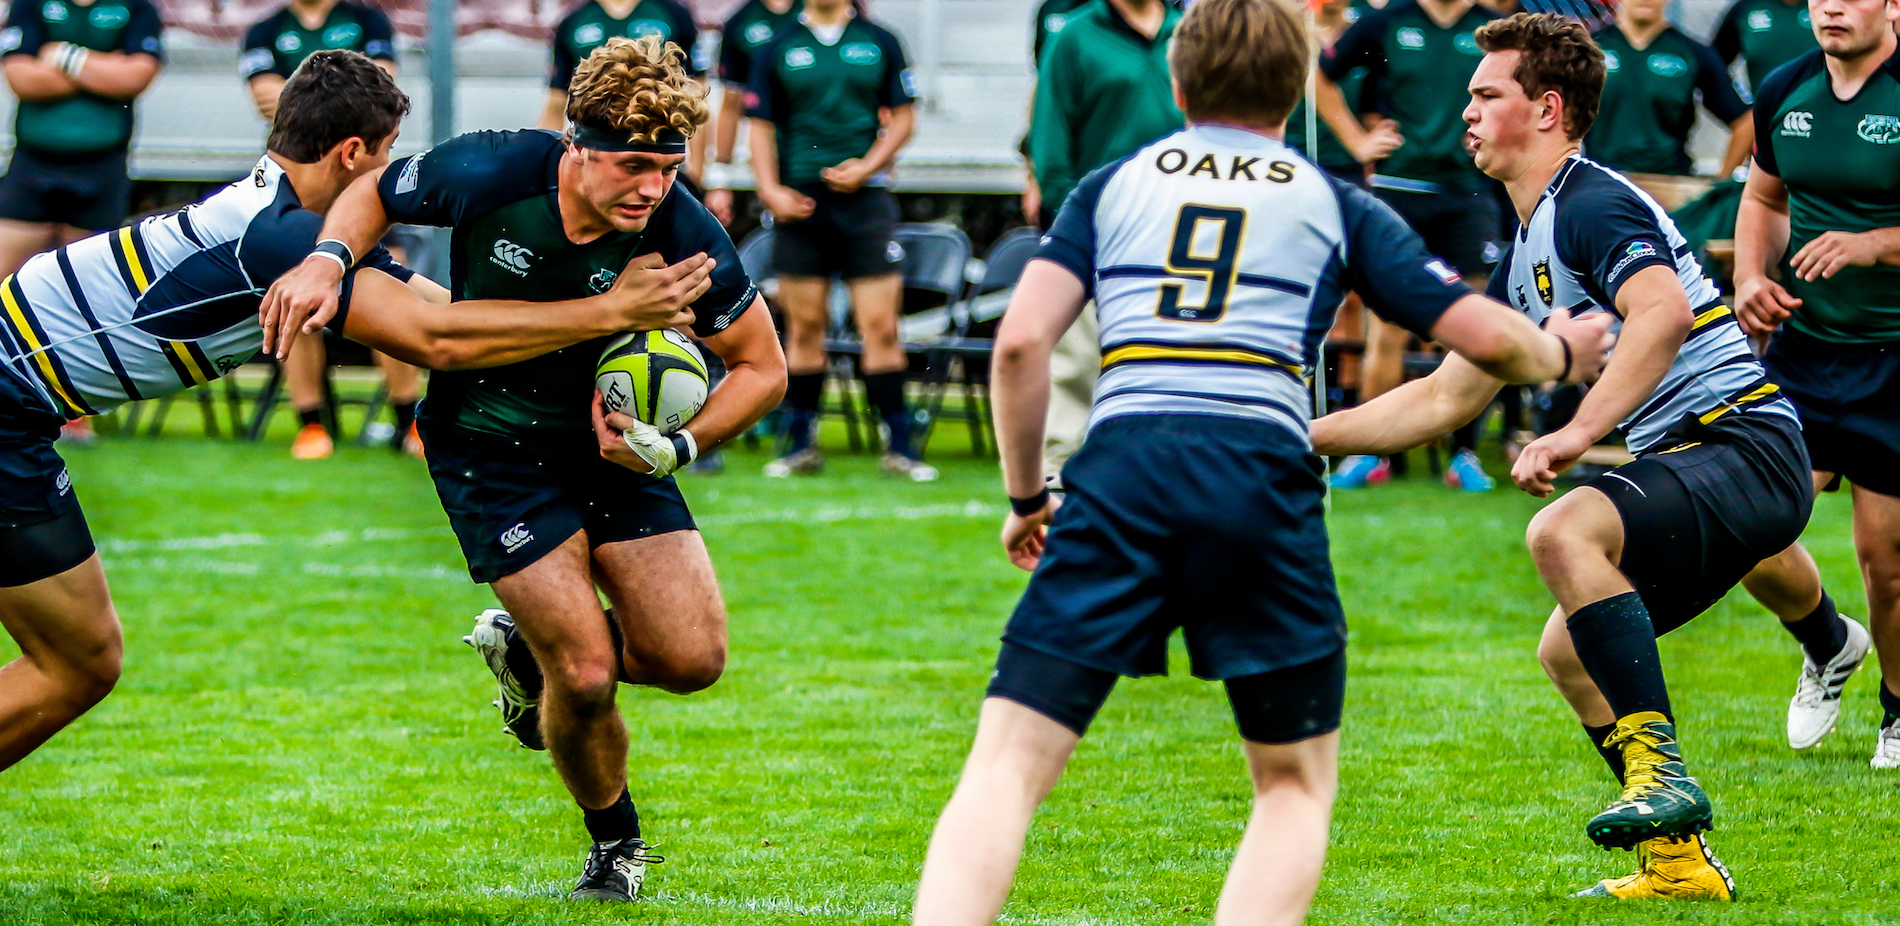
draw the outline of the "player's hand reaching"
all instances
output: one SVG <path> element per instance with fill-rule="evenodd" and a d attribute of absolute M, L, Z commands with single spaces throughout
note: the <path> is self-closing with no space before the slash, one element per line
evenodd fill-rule
<path fill-rule="evenodd" d="M 1358 141 L 1350 152 L 1356 160 L 1363 164 L 1368 164 L 1385 158 L 1405 143 L 1395 120 L 1385 119 L 1374 124 Z"/>
<path fill-rule="evenodd" d="M 669 475 L 686 461 L 679 461 L 671 438 L 649 425 L 621 412 L 606 413 L 603 396 L 596 390 L 591 409 L 601 457 L 636 472 L 662 478 Z"/>
<path fill-rule="evenodd" d="M 730 226 L 732 219 L 732 205 L 733 199 L 731 191 L 727 189 L 711 189 L 706 192 L 703 203 L 706 207 L 723 226 Z"/>
<path fill-rule="evenodd" d="M 795 221 L 807 218 L 815 211 L 815 201 L 794 189 L 778 184 L 765 185 L 761 184 L 756 192 L 761 202 L 776 218 L 787 221 Z"/>
<path fill-rule="evenodd" d="M 1562 339 L 1570 349 L 1570 372 L 1562 381 L 1567 384 L 1585 384 L 1595 382 L 1607 364 L 1615 339 L 1610 330 L 1615 320 L 1609 312 L 1593 312 L 1574 318 L 1566 308 L 1556 308 L 1548 317 L 1545 323 L 1546 332 Z"/>
<path fill-rule="evenodd" d="M 1557 476 L 1575 464 L 1594 443 L 1594 438 L 1567 427 L 1541 437 L 1524 447 L 1512 467 L 1512 479 L 1520 489 L 1538 498 L 1548 497 L 1554 490 L 1554 483 Z"/>
<path fill-rule="evenodd" d="M 862 188 L 870 179 L 874 172 L 860 159 L 852 158 L 820 171 L 820 177 L 831 189 L 843 193 L 850 193 Z"/>
<path fill-rule="evenodd" d="M 696 317 L 689 306 L 707 292 L 712 284 L 710 275 L 717 263 L 702 252 L 670 265 L 657 253 L 642 254 L 630 260 L 603 298 L 608 299 L 625 324 L 623 330 L 644 331 L 690 325 Z"/>
<path fill-rule="evenodd" d="M 1859 233 L 1839 231 L 1829 231 L 1806 243 L 1790 260 L 1791 269 L 1801 279 L 1808 282 L 1830 278 L 1847 266 L 1871 267 L 1879 263 L 1887 250 L 1878 232 Z"/>
<path fill-rule="evenodd" d="M 1012 563 L 1025 571 L 1033 571 L 1039 563 L 1046 541 L 1047 527 L 1061 503 L 1057 495 L 1051 494 L 1041 511 L 1027 517 L 1019 515 L 1012 511 L 1007 515 L 1001 534 L 1001 539 L 1007 555 Z"/>
<path fill-rule="evenodd" d="M 280 361 L 286 358 L 297 333 L 315 333 L 334 318 L 338 310 L 341 284 L 345 272 L 337 260 L 312 255 L 272 284 L 260 305 L 260 322 L 263 333 L 263 352 L 273 354 Z"/>
<path fill-rule="evenodd" d="M 1738 282 L 1735 297 L 1735 309 L 1738 320 L 1745 333 L 1751 336 L 1764 336 L 1770 334 L 1802 304 L 1802 300 L 1791 295 L 1783 286 L 1763 274 Z"/>

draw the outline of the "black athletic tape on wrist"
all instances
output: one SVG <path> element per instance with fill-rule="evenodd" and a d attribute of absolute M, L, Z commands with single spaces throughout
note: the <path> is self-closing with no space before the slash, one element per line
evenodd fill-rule
<path fill-rule="evenodd" d="M 1558 378 L 1559 383 L 1567 380 L 1572 371 L 1573 365 L 1573 354 L 1572 349 L 1567 340 L 1560 339 L 1560 344 L 1563 350 L 1564 360 L 1563 370 Z"/>
<path fill-rule="evenodd" d="M 572 138 L 573 145 L 592 150 L 610 152 L 636 152 L 662 154 L 685 154 L 687 150 L 687 136 L 675 129 L 668 128 L 659 130 L 652 142 L 630 139 L 625 131 L 589 123 L 576 123 Z"/>
<path fill-rule="evenodd" d="M 1046 508 L 1051 492 L 1045 487 L 1035 495 L 1025 498 L 1010 497 L 1009 499 L 1013 512 L 1021 517 L 1029 517 L 1038 513 Z"/>
<path fill-rule="evenodd" d="M 354 254 L 347 244 L 337 239 L 325 239 L 316 243 L 311 252 L 312 255 L 323 254 L 340 261 L 346 271 L 355 265 L 356 261 Z"/>
<path fill-rule="evenodd" d="M 676 454 L 676 466 L 683 467 L 694 462 L 697 455 L 697 449 L 696 442 L 686 435 L 685 431 L 680 431 L 669 436 Z"/>

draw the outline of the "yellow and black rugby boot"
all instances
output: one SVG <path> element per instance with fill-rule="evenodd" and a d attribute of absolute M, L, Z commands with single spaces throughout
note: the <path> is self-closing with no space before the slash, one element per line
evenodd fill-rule
<path fill-rule="evenodd" d="M 1612 748 L 1620 747 L 1624 757 L 1625 787 L 1620 797 L 1587 823 L 1586 833 L 1594 842 L 1605 848 L 1629 848 L 1658 837 L 1685 837 L 1712 828 L 1713 810 L 1709 799 L 1694 778 L 1688 776 L 1675 735 L 1673 724 L 1660 712 L 1640 712 L 1623 717 L 1602 745 Z"/>
<path fill-rule="evenodd" d="M 1659 838 L 1642 843 L 1637 848 L 1641 864 L 1639 870 L 1622 878 L 1608 879 L 1572 895 L 1579 898 L 1602 897 L 1621 899 L 1676 899 L 1733 901 L 1736 892 L 1733 879 L 1723 863 L 1714 856 L 1703 836 L 1697 835 L 1681 838 Z"/>

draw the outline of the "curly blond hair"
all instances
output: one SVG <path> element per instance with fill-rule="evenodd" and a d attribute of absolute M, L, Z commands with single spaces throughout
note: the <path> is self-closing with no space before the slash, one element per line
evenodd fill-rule
<path fill-rule="evenodd" d="M 652 34 L 635 39 L 615 37 L 592 52 L 578 67 L 568 89 L 566 115 L 570 124 L 586 123 L 626 132 L 632 142 L 656 142 L 661 131 L 670 128 L 690 137 L 709 119 L 706 88 L 687 73 L 681 47 Z"/>

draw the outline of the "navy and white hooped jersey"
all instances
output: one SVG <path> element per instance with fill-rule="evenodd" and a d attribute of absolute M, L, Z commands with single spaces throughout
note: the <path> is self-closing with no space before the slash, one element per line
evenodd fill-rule
<path fill-rule="evenodd" d="M 1096 388 L 1091 423 L 1130 413 L 1203 413 L 1258 418 L 1276 422 L 1305 437 L 1312 402 L 1303 380 L 1346 292 L 1355 290 L 1382 316 L 1425 338 L 1444 310 L 1471 292 L 1448 265 L 1427 253 L 1419 238 L 1396 213 L 1362 190 L 1340 183 L 1274 138 L 1230 127 L 1198 125 L 1168 136 L 1089 174 L 1066 200 L 1037 254 L 1074 272 L 1098 304 L 1103 371 Z"/>
<path fill-rule="evenodd" d="M 1707 421 L 1734 409 L 1799 417 L 1792 406 L 1767 379 L 1735 317 L 1668 215 L 1654 199 L 1616 171 L 1575 155 L 1554 175 L 1527 224 L 1522 225 L 1489 288 L 1491 295 L 1520 309 L 1541 325 L 1556 306 L 1578 314 L 1602 308 L 1619 317 L 1614 302 L 1620 287 L 1639 271 L 1652 266 L 1672 267 L 1695 312 L 1694 326 L 1659 386 L 1623 423 L 1630 451 L 1639 453 L 1658 448 L 1673 427 L 1691 415 Z"/>
<path fill-rule="evenodd" d="M 33 257 L 14 275 L 0 281 L 0 349 L 9 365 L 30 380 L 56 409 L 70 418 L 99 413 L 121 403 L 164 396 L 223 376 L 259 353 L 263 339 L 257 311 L 268 285 L 311 253 L 324 219 L 304 208 L 281 168 L 266 155 L 250 175 L 177 212 L 147 218 Z M 379 246 L 357 265 L 374 267 L 407 281 L 412 275 Z M 340 331 L 354 274 L 345 279 L 342 308 L 330 327 Z"/>

